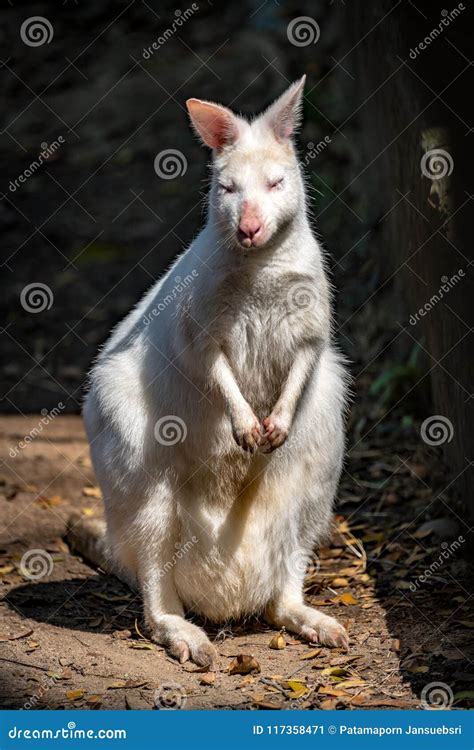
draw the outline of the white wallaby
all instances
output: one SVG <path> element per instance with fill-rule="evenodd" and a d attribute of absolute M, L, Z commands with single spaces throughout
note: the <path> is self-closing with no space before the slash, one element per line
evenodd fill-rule
<path fill-rule="evenodd" d="M 83 412 L 94 465 L 105 503 L 107 529 L 92 529 L 99 559 L 105 544 L 121 575 L 138 584 L 143 595 L 146 621 L 153 638 L 183 662 L 189 658 L 201 665 L 215 662 L 215 649 L 202 629 L 185 618 L 185 612 L 195 612 L 214 622 L 259 613 L 277 628 L 284 627 L 311 641 L 347 648 L 347 631 L 334 619 L 305 604 L 302 591 L 306 563 L 331 526 L 332 505 L 342 465 L 344 445 L 345 372 L 331 339 L 330 293 L 320 249 L 308 222 L 305 189 L 292 140 L 300 115 L 304 83 L 303 77 L 251 123 L 222 106 L 193 98 L 186 102 L 193 126 L 213 155 L 210 197 L 206 224 L 195 240 L 114 331 L 95 363 Z"/>

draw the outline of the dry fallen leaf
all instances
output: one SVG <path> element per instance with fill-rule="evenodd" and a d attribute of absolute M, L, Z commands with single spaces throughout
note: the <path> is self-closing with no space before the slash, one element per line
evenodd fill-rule
<path fill-rule="evenodd" d="M 90 486 L 88 487 L 84 487 L 82 491 L 82 494 L 87 497 L 93 497 L 98 499 L 102 499 L 102 494 L 100 488 L 96 486 Z"/>
<path fill-rule="evenodd" d="M 122 680 L 117 680 L 107 685 L 107 689 L 118 689 L 125 688 L 126 686 L 126 681 Z"/>
<path fill-rule="evenodd" d="M 214 685 L 215 683 L 216 677 L 216 673 L 214 672 L 209 672 L 201 674 L 200 679 L 200 684 L 205 685 Z"/>
<path fill-rule="evenodd" d="M 100 704 L 102 701 L 102 696 L 100 695 L 89 695 L 86 699 L 86 704 L 94 706 Z"/>
<path fill-rule="evenodd" d="M 0 575 L 5 575 L 15 570 L 15 567 L 12 565 L 6 564 L 8 565 L 1 566 L 0 569 Z"/>
<path fill-rule="evenodd" d="M 150 643 L 139 641 L 134 641 L 129 644 L 129 648 L 139 650 L 156 650 L 154 645 Z"/>
<path fill-rule="evenodd" d="M 335 697 L 340 697 L 345 696 L 350 697 L 350 694 L 342 690 L 334 688 L 330 686 L 320 686 L 318 692 L 318 693 Z"/>
<path fill-rule="evenodd" d="M 359 602 L 351 593 L 347 592 L 346 593 L 339 595 L 331 600 L 335 603 L 341 603 L 347 606 L 353 605 L 357 605 Z"/>
<path fill-rule="evenodd" d="M 255 671 L 260 673 L 260 666 L 257 660 L 251 655 L 242 654 L 238 654 L 236 658 L 232 661 L 228 668 L 229 674 L 248 674 Z"/>
<path fill-rule="evenodd" d="M 71 690 L 66 692 L 66 696 L 68 699 L 73 701 L 81 699 L 84 695 L 86 690 L 82 689 L 74 689 L 76 690 Z"/>
<path fill-rule="evenodd" d="M 271 639 L 269 643 L 269 648 L 279 650 L 283 650 L 286 646 L 286 641 L 284 636 L 282 632 L 274 635 Z"/>
<path fill-rule="evenodd" d="M 304 654 L 300 657 L 299 656 L 299 660 L 308 660 L 317 657 L 321 652 L 321 648 L 317 648 L 310 651 Z"/>
<path fill-rule="evenodd" d="M 348 578 L 338 577 L 334 579 L 333 579 L 331 583 L 332 587 L 339 588 L 347 586 L 349 583 Z"/>

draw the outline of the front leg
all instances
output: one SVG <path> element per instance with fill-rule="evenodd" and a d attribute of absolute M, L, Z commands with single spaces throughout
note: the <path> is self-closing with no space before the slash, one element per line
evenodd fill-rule
<path fill-rule="evenodd" d="M 260 424 L 252 409 L 243 396 L 225 354 L 221 350 L 216 357 L 212 370 L 212 380 L 223 396 L 231 422 L 234 439 L 244 450 L 254 453 L 261 442 L 262 436 Z"/>
<path fill-rule="evenodd" d="M 307 344 L 299 349 L 293 362 L 279 398 L 270 415 L 264 419 L 263 424 L 265 431 L 262 443 L 263 452 L 268 453 L 283 445 L 289 433 L 294 417 L 298 403 L 310 374 L 316 364 L 319 347 Z"/>

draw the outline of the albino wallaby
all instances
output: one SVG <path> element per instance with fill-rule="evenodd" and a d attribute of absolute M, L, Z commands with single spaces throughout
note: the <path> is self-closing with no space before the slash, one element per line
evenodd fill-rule
<path fill-rule="evenodd" d="M 190 658 L 199 665 L 213 663 L 216 651 L 203 630 L 185 618 L 185 611 L 196 612 L 215 622 L 260 613 L 277 628 L 284 627 L 310 641 L 347 648 L 347 631 L 334 619 L 304 604 L 302 590 L 305 568 L 316 544 L 328 534 L 344 450 L 343 418 L 346 374 L 331 340 L 330 295 L 321 252 L 308 222 L 305 190 L 292 139 L 300 118 L 304 76 L 251 123 L 214 103 L 191 98 L 186 104 L 194 128 L 213 154 L 210 197 L 206 224 L 195 240 L 114 331 L 95 363 L 83 412 L 94 465 L 106 506 L 106 530 L 89 524 L 89 553 L 102 560 L 102 550 L 108 550 L 121 576 L 137 583 L 143 595 L 146 621 L 153 638 L 182 662 Z"/>

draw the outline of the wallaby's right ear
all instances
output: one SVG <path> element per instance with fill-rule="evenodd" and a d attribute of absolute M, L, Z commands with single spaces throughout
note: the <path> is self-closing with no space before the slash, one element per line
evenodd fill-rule
<path fill-rule="evenodd" d="M 186 103 L 193 127 L 204 143 L 211 148 L 218 151 L 229 145 L 233 144 L 237 139 L 239 135 L 239 122 L 237 117 L 227 108 L 213 103 L 197 99 L 191 98 Z"/>

